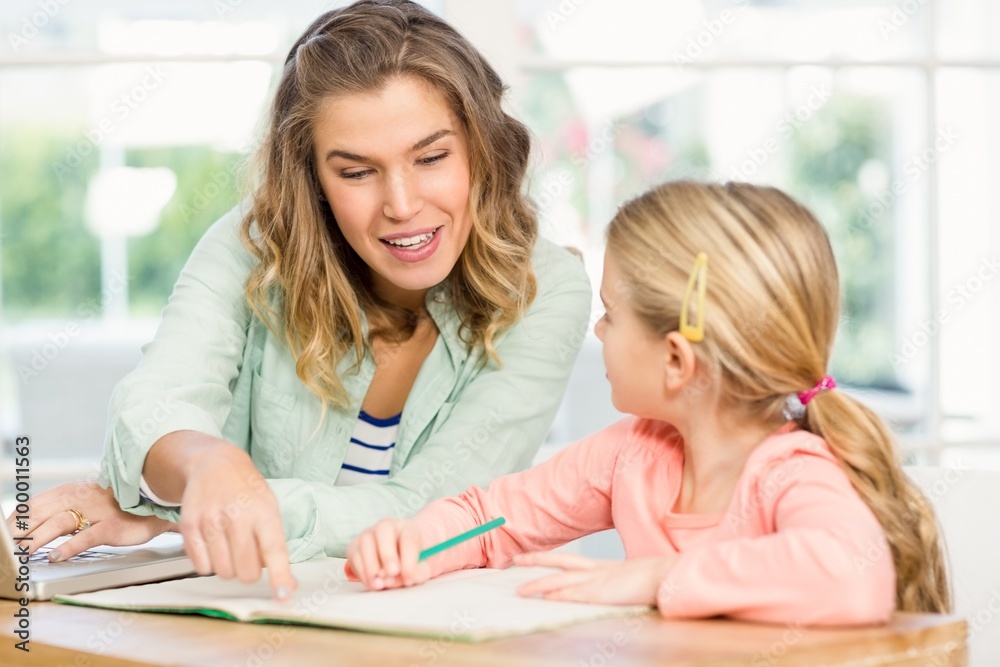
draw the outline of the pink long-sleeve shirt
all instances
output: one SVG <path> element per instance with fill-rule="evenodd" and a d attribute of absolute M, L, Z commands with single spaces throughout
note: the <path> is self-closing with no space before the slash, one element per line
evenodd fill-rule
<path fill-rule="evenodd" d="M 459 496 L 431 503 L 414 518 L 425 545 L 436 543 L 502 515 L 506 525 L 437 555 L 431 560 L 433 575 L 462 568 L 507 567 L 517 553 L 550 549 L 592 532 L 617 528 L 629 558 L 679 555 L 675 564 L 658 589 L 657 606 L 664 618 L 690 618 L 723 615 L 746 620 L 807 625 L 850 625 L 886 622 L 894 611 L 896 579 L 892 556 L 880 524 L 854 489 L 824 439 L 788 423 L 758 445 L 747 460 L 726 511 L 713 514 L 673 513 L 681 485 L 684 455 L 681 435 L 670 424 L 637 418 L 627 418 L 572 445 L 533 469 L 495 479 L 485 490 L 474 486 Z"/>

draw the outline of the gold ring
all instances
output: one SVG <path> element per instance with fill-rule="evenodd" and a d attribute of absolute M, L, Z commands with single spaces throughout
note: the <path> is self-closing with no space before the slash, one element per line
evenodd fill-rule
<path fill-rule="evenodd" d="M 69 508 L 65 511 L 72 513 L 76 519 L 76 525 L 75 529 L 72 533 L 74 535 L 85 529 L 89 528 L 91 524 L 87 518 L 78 510 L 74 508 Z"/>

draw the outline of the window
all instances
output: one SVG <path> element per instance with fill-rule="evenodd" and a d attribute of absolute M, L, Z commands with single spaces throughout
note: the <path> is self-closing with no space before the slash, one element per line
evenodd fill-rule
<path fill-rule="evenodd" d="M 490 0 L 430 0 L 424 3 L 477 43 L 511 86 L 511 105 L 536 136 L 530 191 L 540 206 L 543 234 L 584 250 L 593 281 L 599 282 L 604 228 L 619 203 L 657 181 L 681 177 L 736 179 L 777 184 L 805 202 L 828 227 L 841 265 L 845 311 L 832 371 L 894 423 L 916 461 L 1000 465 L 1000 351 L 1000 229 L 999 132 L 989 120 L 1000 116 L 1000 47 L 988 29 L 1000 19 L 1000 4 L 984 0 L 925 0 Z M 0 341 L 30 362 L 37 353 L 46 372 L 24 379 L 17 363 L 0 364 L 0 420 L 5 438 L 26 425 L 18 404 L 33 397 L 75 393 L 66 423 L 96 410 L 102 417 L 91 433 L 59 433 L 67 452 L 99 453 L 110 376 L 103 385 L 65 359 L 84 352 L 87 335 L 135 346 L 148 339 L 180 269 L 203 230 L 236 202 L 238 169 L 254 142 L 286 48 L 330 2 L 245 0 L 68 3 L 16 0 L 0 5 L 0 23 L 6 26 L 0 64 Z M 77 351 L 61 352 L 63 339 L 81 341 Z M 83 392 L 94 394 L 94 406 L 78 407 Z"/>
<path fill-rule="evenodd" d="M 734 179 L 778 185 L 806 203 L 828 228 L 840 264 L 844 312 L 831 371 L 893 424 L 909 449 L 910 461 L 937 462 L 962 458 L 968 464 L 996 465 L 997 456 L 982 446 L 1000 443 L 999 355 L 990 343 L 1000 338 L 1000 200 L 996 194 L 998 134 L 987 119 L 996 117 L 1000 100 L 1000 50 L 986 29 L 1000 14 L 998 4 L 980 0 L 950 3 L 877 0 L 724 0 L 657 3 L 640 0 L 511 0 L 519 60 L 514 88 L 514 105 L 535 132 L 539 155 L 531 188 L 541 206 L 544 233 L 587 249 L 592 276 L 599 279 L 603 229 L 618 204 L 656 181 L 684 177 Z M 496 40 L 509 33 L 495 29 Z"/>

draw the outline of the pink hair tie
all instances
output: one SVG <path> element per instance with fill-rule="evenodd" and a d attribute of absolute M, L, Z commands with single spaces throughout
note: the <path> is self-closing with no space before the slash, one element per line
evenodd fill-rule
<path fill-rule="evenodd" d="M 838 386 L 835 380 L 832 376 L 825 376 L 811 389 L 797 394 L 800 403 L 804 406 L 808 404 L 816 395 L 825 390 L 833 389 Z"/>

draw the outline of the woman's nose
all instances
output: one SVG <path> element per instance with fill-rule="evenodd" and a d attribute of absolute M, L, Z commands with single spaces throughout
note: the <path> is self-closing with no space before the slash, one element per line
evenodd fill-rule
<path fill-rule="evenodd" d="M 417 185 L 412 174 L 399 174 L 391 177 L 387 182 L 383 212 L 389 218 L 397 220 L 407 220 L 412 218 L 422 209 L 422 202 Z"/>

